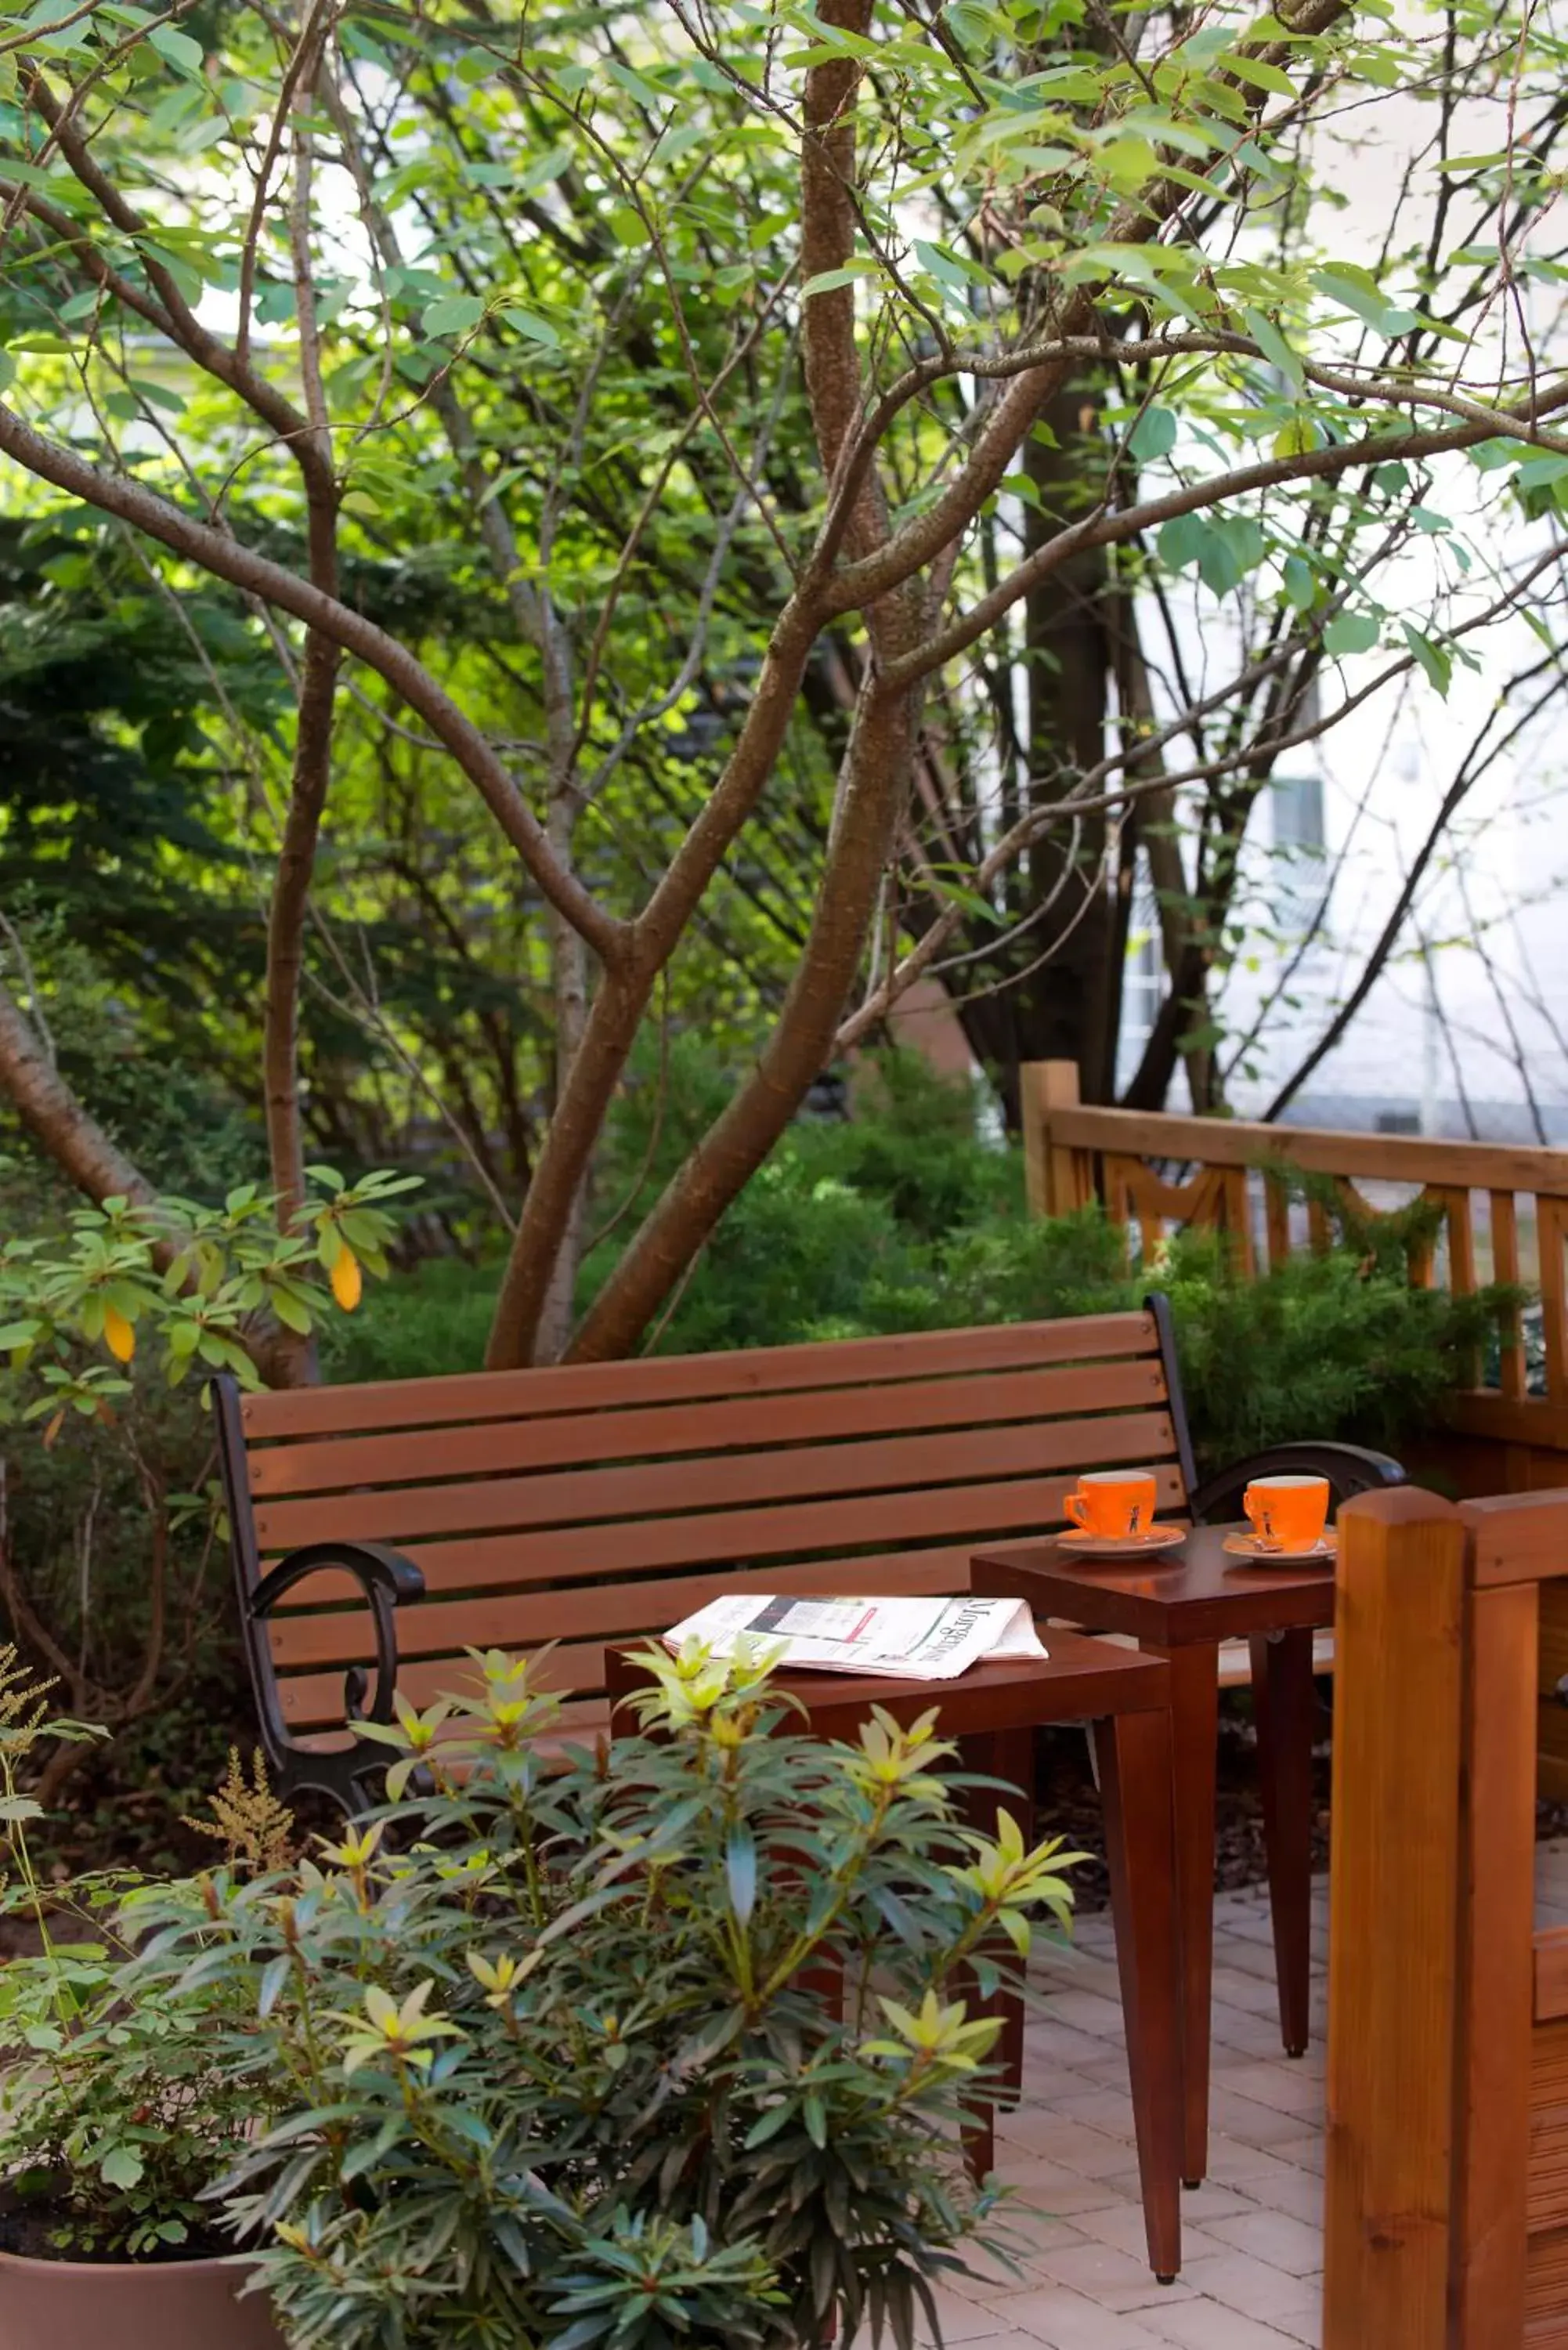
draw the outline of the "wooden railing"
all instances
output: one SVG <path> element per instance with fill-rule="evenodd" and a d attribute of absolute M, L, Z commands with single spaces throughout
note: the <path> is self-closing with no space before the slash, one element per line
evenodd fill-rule
<path fill-rule="evenodd" d="M 1331 1880 L 1324 2350 L 1568 2350 L 1568 1929 L 1536 1924 L 1534 1704 L 1542 1601 L 1568 1574 L 1568 1491 L 1454 1503 L 1412 1488 L 1354 1501 L 1340 1513 Z"/>
<path fill-rule="evenodd" d="M 1410 1279 L 1467 1295 L 1491 1280 L 1539 1289 L 1541 1347 L 1532 1362 L 1517 1314 L 1501 1314 L 1495 1365 L 1478 1365 L 1478 1381 L 1451 1408 L 1452 1430 L 1506 1453 L 1481 1458 L 1488 1488 L 1562 1482 L 1568 1445 L 1568 1152 L 1378 1134 L 1337 1132 L 1082 1106 L 1073 1063 L 1038 1063 L 1023 1068 L 1022 1099 L 1031 1205 L 1039 1213 L 1063 1213 L 1099 1199 L 1147 1263 L 1162 1236 L 1176 1228 L 1212 1229 L 1228 1235 L 1243 1271 L 1275 1264 L 1294 1249 L 1325 1244 L 1330 1222 L 1322 1204 L 1293 1200 L 1283 1170 L 1329 1178 L 1345 1201 L 1373 1218 L 1420 1195 L 1438 1211 L 1436 1240 L 1410 1253 Z"/>

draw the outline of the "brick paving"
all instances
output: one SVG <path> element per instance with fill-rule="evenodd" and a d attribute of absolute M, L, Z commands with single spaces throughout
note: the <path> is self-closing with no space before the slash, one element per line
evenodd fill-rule
<path fill-rule="evenodd" d="M 1073 1950 L 1037 1964 L 1033 1976 L 1044 1999 L 1026 2029 L 1023 2106 L 998 2120 L 998 2170 L 1019 2191 L 1012 2213 L 1021 2273 L 994 2265 L 938 2294 L 944 2340 L 954 2350 L 1318 2350 L 1321 2338 L 1321 2230 L 1326 1880 L 1314 1887 L 1314 2043 L 1303 2060 L 1286 2060 L 1279 2043 L 1267 1902 L 1261 1890 L 1222 1896 L 1217 1904 L 1210 2174 L 1201 2189 L 1183 2195 L 1184 2269 L 1177 2283 L 1162 2288 L 1147 2267 L 1110 1918 L 1092 1916 L 1077 1923 Z"/>
<path fill-rule="evenodd" d="M 1267 1901 L 1262 1889 L 1221 1896 L 1216 1907 L 1210 2177 L 1183 2199 L 1183 2272 L 1174 2284 L 1161 2288 L 1147 2267 L 1110 1918 L 1093 1915 L 1077 1923 L 1073 1950 L 1033 1970 L 1044 2002 L 1027 2025 L 1023 2105 L 999 2118 L 998 2169 L 1019 2191 L 1014 2210 L 1021 2274 L 994 2266 L 938 2294 L 945 2342 L 956 2350 L 1320 2350 L 1327 1882 L 1314 1885 L 1313 2044 L 1303 2060 L 1288 2061 L 1280 2046 Z M 1537 1923 L 1568 1923 L 1568 1840 L 1538 1847 Z"/>

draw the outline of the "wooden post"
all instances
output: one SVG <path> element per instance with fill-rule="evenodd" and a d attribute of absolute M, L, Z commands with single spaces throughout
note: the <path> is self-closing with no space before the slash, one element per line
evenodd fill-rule
<path fill-rule="evenodd" d="M 1568 1399 L 1568 1282 L 1565 1278 L 1564 1255 L 1565 1229 L 1568 1225 L 1568 1202 L 1543 1195 L 1537 1201 L 1539 1264 L 1545 1367 L 1545 1392 L 1550 1401 L 1561 1408 Z"/>
<path fill-rule="evenodd" d="M 1464 1830 L 1459 1958 L 1460 2006 L 1457 2043 L 1453 2309 L 1455 2350 L 1515 2350 L 1524 2338 L 1528 2178 L 1530 2155 L 1539 1589 L 1529 1581 L 1471 1590 L 1466 1615 Z"/>
<path fill-rule="evenodd" d="M 1080 1106 L 1079 1071 L 1075 1062 L 1058 1060 L 1020 1065 L 1020 1104 L 1024 1142 L 1028 1204 L 1033 1214 L 1053 1216 L 1070 1213 L 1086 1205 L 1093 1194 L 1087 1154 L 1056 1143 L 1052 1137 L 1052 1112 Z"/>
<path fill-rule="evenodd" d="M 1462 1725 L 1461 1654 L 1465 1534 L 1458 1511 L 1436 1495 L 1408 1488 L 1358 1498 L 1341 1511 L 1333 1784 L 1324 2350 L 1445 2350 L 1451 2245 Z"/>

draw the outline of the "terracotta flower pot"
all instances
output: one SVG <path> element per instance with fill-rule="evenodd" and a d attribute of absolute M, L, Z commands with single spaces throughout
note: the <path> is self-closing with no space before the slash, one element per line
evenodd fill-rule
<path fill-rule="evenodd" d="M 265 2295 L 236 2296 L 244 2276 L 232 2262 L 216 2259 L 144 2264 L 37 2260 L 0 2252 L 0 2350 L 286 2350 Z"/>

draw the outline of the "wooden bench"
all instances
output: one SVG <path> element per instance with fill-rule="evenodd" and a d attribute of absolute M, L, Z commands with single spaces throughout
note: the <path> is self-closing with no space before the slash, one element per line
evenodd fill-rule
<path fill-rule="evenodd" d="M 1063 1496 L 1084 1469 L 1153 1463 L 1163 1513 L 1172 1516 L 1233 1516 L 1245 1479 L 1268 1465 L 1327 1473 L 1339 1497 L 1400 1480 L 1387 1457 L 1338 1445 L 1289 1446 L 1197 1485 L 1165 1299 L 1151 1296 L 1142 1313 L 717 1354 L 245 1395 L 225 1377 L 213 1383 L 240 1607 L 265 1750 L 280 1787 L 321 1789 L 352 1810 L 366 1803 L 386 1752 L 353 1734 L 354 1717 L 390 1720 L 394 1686 L 421 1708 L 467 1677 L 467 1648 L 534 1649 L 552 1641 L 566 1734 L 590 1736 L 607 1725 L 606 1648 L 667 1627 L 714 1596 L 746 1583 L 778 1592 L 919 1595 L 966 1590 L 972 1550 L 1062 1525 Z"/>

